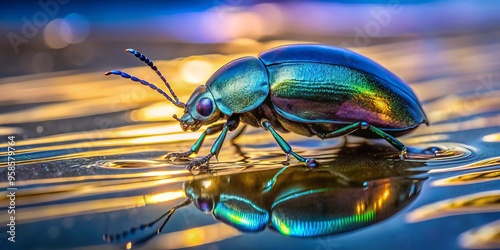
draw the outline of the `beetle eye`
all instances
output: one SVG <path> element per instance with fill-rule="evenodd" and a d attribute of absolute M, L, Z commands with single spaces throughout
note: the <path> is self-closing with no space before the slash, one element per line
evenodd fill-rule
<path fill-rule="evenodd" d="M 198 209 L 206 213 L 212 211 L 214 206 L 214 200 L 209 197 L 199 197 L 196 201 L 195 205 L 197 205 Z"/>
<path fill-rule="evenodd" d="M 203 116 L 208 116 L 212 113 L 213 109 L 213 105 L 212 101 L 208 98 L 203 98 L 201 99 L 200 99 L 196 107 L 196 111 L 199 112 L 197 113 Z"/>

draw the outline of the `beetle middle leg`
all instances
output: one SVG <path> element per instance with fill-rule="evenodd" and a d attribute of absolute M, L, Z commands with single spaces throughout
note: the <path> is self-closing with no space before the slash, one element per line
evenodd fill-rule
<path fill-rule="evenodd" d="M 218 124 L 211 126 L 204 131 L 190 149 L 190 150 L 184 152 L 172 153 L 168 153 L 165 159 L 170 159 L 172 158 L 177 159 L 186 158 L 192 154 L 194 153 L 198 153 L 198 152 L 202 145 L 206 136 L 215 134 L 223 130 L 224 124 L 220 123 L 222 124 Z"/>
<path fill-rule="evenodd" d="M 315 159 L 311 158 L 305 158 L 301 156 L 294 152 L 289 144 L 278 134 L 269 121 L 265 119 L 261 121 L 261 126 L 267 130 L 271 133 L 278 144 L 284 152 L 288 155 L 291 155 L 301 162 L 304 162 L 310 168 L 315 168 L 319 166 L 319 164 Z M 287 155 L 287 160 L 288 160 L 288 156 Z"/>
<path fill-rule="evenodd" d="M 347 135 L 361 129 L 362 131 L 367 129 L 371 131 L 388 142 L 394 147 L 400 151 L 400 158 L 402 159 L 406 157 L 407 151 L 405 145 L 398 140 L 394 137 L 379 129 L 369 124 L 368 122 L 363 121 L 361 122 L 356 122 L 339 129 L 326 134 L 319 134 L 318 136 L 321 138 L 330 138 Z"/>

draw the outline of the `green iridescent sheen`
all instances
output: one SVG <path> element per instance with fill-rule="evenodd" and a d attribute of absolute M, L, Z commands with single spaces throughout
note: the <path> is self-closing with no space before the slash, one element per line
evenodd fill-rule
<path fill-rule="evenodd" d="M 337 217 L 327 218 L 323 216 L 317 216 L 316 220 L 314 219 L 307 220 L 287 217 L 279 211 L 273 211 L 271 221 L 274 228 L 284 235 L 301 237 L 318 236 L 338 233 L 362 227 L 362 226 L 372 224 L 376 218 L 376 211 L 370 210 L 363 213 L 341 217 Z"/>
<path fill-rule="evenodd" d="M 241 231 L 252 232 L 263 230 L 269 221 L 269 213 L 264 209 L 257 206 L 251 201 L 240 196 L 221 194 L 219 201 L 213 212 L 215 218 L 232 226 Z"/>
<path fill-rule="evenodd" d="M 424 122 L 425 114 L 416 100 L 389 83 L 376 77 L 357 70 L 342 66 L 323 63 L 285 63 L 268 66 L 271 88 L 271 99 L 276 109 L 286 117 L 292 120 L 300 122 L 332 122 L 342 124 L 364 120 L 369 121 L 371 125 L 386 129 L 402 129 L 416 126 Z"/>

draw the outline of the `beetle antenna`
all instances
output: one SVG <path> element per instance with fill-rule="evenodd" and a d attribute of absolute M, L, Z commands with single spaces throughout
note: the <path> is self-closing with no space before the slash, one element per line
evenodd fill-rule
<path fill-rule="evenodd" d="M 157 219 L 155 222 L 155 223 L 161 219 L 162 218 L 166 216 L 165 220 L 157 231 L 158 234 L 161 233 L 161 232 L 166 224 L 177 209 L 184 207 L 188 205 L 192 202 L 189 198 L 187 199 L 181 203 L 173 207 L 168 211 Z"/>
<path fill-rule="evenodd" d="M 103 239 L 107 242 L 116 242 L 120 240 L 125 239 L 130 236 L 131 236 L 139 231 L 143 231 L 152 227 L 163 218 L 167 216 L 162 224 L 159 229 L 153 232 L 149 233 L 145 236 L 141 238 L 134 241 L 133 244 L 135 245 L 139 245 L 144 243 L 151 239 L 162 231 L 163 228 L 174 213 L 178 209 L 188 205 L 192 202 L 189 198 L 181 203 L 173 207 L 163 214 L 156 219 L 146 224 L 143 224 L 138 227 L 133 227 L 128 230 L 121 232 L 123 233 L 111 234 L 107 234 L 103 235 Z M 132 244 L 132 242 L 129 243 Z"/>
<path fill-rule="evenodd" d="M 170 96 L 161 89 L 157 87 L 157 86 L 146 81 L 131 75 L 125 72 L 117 70 L 113 70 L 111 71 L 105 72 L 105 75 L 109 75 L 113 74 L 114 75 L 118 75 L 124 78 L 130 79 L 130 80 L 141 83 L 143 85 L 147 86 L 161 94 L 170 101 L 176 106 L 181 108 L 185 108 L 185 104 L 177 100 L 173 100 Z"/>
<path fill-rule="evenodd" d="M 177 103 L 178 102 L 179 102 L 178 98 L 174 92 L 170 85 L 166 80 L 165 78 L 154 63 L 147 57 L 143 54 L 131 48 L 127 49 L 126 50 L 126 51 L 131 53 L 144 62 L 153 70 L 154 70 L 161 79 L 163 82 L 167 87 L 169 91 Z"/>

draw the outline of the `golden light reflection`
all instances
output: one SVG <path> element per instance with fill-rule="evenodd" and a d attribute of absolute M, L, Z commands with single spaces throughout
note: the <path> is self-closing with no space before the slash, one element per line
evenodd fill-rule
<path fill-rule="evenodd" d="M 80 186 L 89 185 L 88 181 L 93 180 L 93 185 L 101 184 L 110 185 L 120 183 L 131 183 L 131 179 L 140 179 L 144 177 L 159 177 L 156 179 L 171 179 L 176 178 L 177 181 L 181 182 L 187 180 L 191 177 L 185 170 L 170 170 L 168 171 L 152 171 L 136 173 L 123 173 L 119 174 L 97 175 L 79 176 L 60 178 L 52 178 L 28 180 L 21 180 L 16 183 L 20 186 L 43 185 L 53 185 L 51 186 L 45 186 L 43 190 L 39 189 L 25 189 L 23 194 L 29 195 L 58 192 L 78 189 Z M 4 182 L 0 184 L 0 188 L 5 188 L 9 187 L 8 183 Z M 158 162 L 154 165 L 160 166 L 165 163 Z M 145 179 L 148 181 L 155 180 L 153 179 Z M 100 182 L 104 177 L 105 181 Z M 178 177 L 188 177 L 185 179 Z M 4 197 L 0 197 L 0 199 L 4 199 Z"/>
<path fill-rule="evenodd" d="M 87 152 L 69 153 L 45 157 L 40 157 L 35 159 L 21 160 L 17 161 L 18 164 L 24 164 L 41 161 L 48 162 L 46 161 L 68 159 L 78 157 L 86 157 L 99 156 L 123 154 L 146 151 L 146 149 L 134 148 L 130 145 L 138 146 L 143 145 L 145 146 L 153 144 L 159 144 L 167 142 L 171 143 L 176 142 L 192 140 L 196 139 L 200 136 L 201 132 L 194 132 L 196 133 L 176 134 L 126 139 L 115 139 L 84 142 L 74 143 L 65 145 L 61 145 L 41 147 L 35 149 L 19 150 L 21 153 L 36 151 L 40 152 L 43 151 L 51 151 L 69 149 L 93 149 Z M 97 147 L 114 147 L 110 149 L 98 150 L 94 149 Z M 6 167 L 8 163 L 0 163 L 0 167 Z"/>
<path fill-rule="evenodd" d="M 86 183 L 66 184 L 45 188 L 42 190 L 32 189 L 28 189 L 22 193 L 24 194 L 16 196 L 16 200 L 23 204 L 27 205 L 58 201 L 76 197 L 81 198 L 95 195 L 108 194 L 153 187 L 183 181 L 190 180 L 189 176 L 173 178 L 165 175 L 164 178 L 160 177 L 137 178 L 133 179 L 106 181 L 98 181 L 91 183 Z M 175 192 L 169 196 L 161 197 L 165 199 L 175 197 L 175 195 L 181 195 Z M 0 202 L 7 202 L 6 198 L 1 198 Z M 4 192 L 2 192 L 3 197 L 6 197 Z M 140 202 L 145 204 L 145 201 Z"/>
<path fill-rule="evenodd" d="M 431 104 L 432 110 L 428 114 L 428 116 L 431 121 L 438 122 L 450 120 L 453 118 L 458 118 L 485 112 L 490 111 L 496 111 L 498 106 L 500 103 L 500 91 L 491 90 L 485 93 L 477 93 L 466 96 L 462 96 L 450 95 L 442 98 Z"/>
<path fill-rule="evenodd" d="M 500 220 L 495 221 L 473 229 L 467 231 L 463 233 L 458 237 L 460 246 L 463 248 L 472 249 L 500 249 Z"/>
<path fill-rule="evenodd" d="M 177 113 L 181 113 L 183 111 L 178 108 L 172 105 L 167 102 L 159 102 L 161 103 L 156 103 L 147 107 L 136 110 L 130 111 L 130 119 L 133 121 L 164 121 L 173 120 L 172 116 Z"/>
<path fill-rule="evenodd" d="M 130 103 L 131 107 L 110 105 L 110 100 L 109 96 L 104 98 L 94 99 L 92 101 L 84 100 L 78 100 L 52 104 L 39 105 L 36 107 L 23 110 L 0 114 L 0 120 L 8 121 L 13 124 L 44 121 L 65 119 L 79 117 L 122 111 L 139 106 L 141 102 Z"/>
<path fill-rule="evenodd" d="M 127 244 L 126 242 L 125 248 L 128 250 L 132 248 L 132 242 L 128 242 Z"/>
<path fill-rule="evenodd" d="M 449 172 L 453 171 L 466 170 L 480 168 L 493 166 L 498 165 L 500 164 L 500 157 L 492 157 L 494 158 L 490 158 L 482 160 L 472 163 L 460 166 L 448 168 L 434 169 L 432 169 L 428 172 L 431 173 Z"/>
<path fill-rule="evenodd" d="M 167 192 L 149 196 L 134 196 L 119 198 L 103 199 L 70 203 L 66 204 L 60 204 L 23 208 L 16 209 L 16 214 L 19 215 L 19 221 L 15 222 L 20 224 L 37 221 L 80 215 L 114 211 L 139 207 L 143 207 L 148 204 L 155 204 L 161 202 L 165 202 L 184 197 L 184 191 L 175 191 L 173 192 Z M 9 220 L 8 214 L 0 214 L 0 220 L 2 223 Z M 106 190 L 98 193 L 105 193 L 109 194 L 111 190 Z M 155 183 L 156 187 L 159 184 Z"/>
<path fill-rule="evenodd" d="M 434 181 L 431 185 L 436 186 L 446 186 L 465 185 L 474 184 L 492 181 L 496 181 L 500 180 L 500 169 L 493 169 L 495 170 L 482 171 L 470 173 L 463 174 L 450 177 Z"/>
<path fill-rule="evenodd" d="M 165 125 L 161 124 L 151 124 L 144 126 L 145 125 L 124 127 L 126 129 L 117 129 L 109 131 L 108 137 L 135 137 L 151 135 L 156 135 L 176 133 L 184 133 L 180 128 L 179 124 Z"/>
<path fill-rule="evenodd" d="M 167 192 L 156 194 L 149 195 L 145 195 L 144 198 L 146 204 L 155 204 L 172 200 L 179 198 L 185 197 L 185 195 L 184 191 L 175 191 L 173 192 Z"/>
<path fill-rule="evenodd" d="M 192 247 L 204 245 L 232 238 L 240 235 L 242 233 L 230 226 L 222 223 L 218 223 L 216 224 L 208 225 L 180 231 L 158 235 L 154 242 L 151 242 L 150 246 L 154 249 L 175 249 Z"/>
<path fill-rule="evenodd" d="M 47 162 L 65 159 L 69 159 L 86 157 L 89 158 L 99 156 L 107 156 L 125 154 L 129 154 L 145 152 L 151 151 L 146 147 L 135 147 L 125 146 L 123 147 L 117 147 L 109 149 L 97 150 L 92 150 L 87 152 L 75 153 L 71 153 L 61 154 L 50 156 L 45 157 L 31 158 L 24 160 L 16 160 L 16 164 L 18 165 L 34 163 L 43 162 Z M 7 163 L 0 162 L 0 167 L 6 167 Z"/>
<path fill-rule="evenodd" d="M 450 136 L 446 134 L 429 134 L 431 135 L 414 136 L 407 138 L 404 139 L 404 142 L 409 144 L 426 143 L 430 142 L 441 141 L 446 140 L 450 138 Z"/>
<path fill-rule="evenodd" d="M 363 202 L 358 203 L 356 206 L 356 212 L 357 214 L 361 214 L 365 212 L 366 211 L 366 207 L 365 202 L 361 201 Z"/>
<path fill-rule="evenodd" d="M 207 188 L 211 186 L 212 182 L 211 180 L 206 180 L 202 181 L 202 186 L 205 188 Z"/>
<path fill-rule="evenodd" d="M 184 133 L 178 124 L 172 124 L 168 125 L 164 124 L 155 123 L 153 124 L 146 124 L 126 126 L 118 128 L 113 128 L 90 131 L 78 132 L 43 137 L 23 140 L 23 143 L 29 145 L 34 145 L 63 142 L 68 142 L 80 140 L 86 140 L 86 143 L 98 143 L 99 140 L 109 138 L 133 137 L 144 136 L 159 134 Z M 0 146 L 5 146 L 8 144 L 0 144 Z M 30 152 L 28 149 L 23 152 Z M 1 151 L 0 155 L 2 155 Z"/>
<path fill-rule="evenodd" d="M 19 128 L 9 127 L 0 127 L 0 135 L 6 135 L 21 134 L 23 133 L 23 129 Z"/>
<path fill-rule="evenodd" d="M 384 187 L 383 192 L 376 196 L 374 198 L 371 202 L 367 207 L 366 201 L 362 200 L 356 204 L 356 214 L 360 214 L 364 213 L 368 210 L 373 211 L 375 211 L 383 209 L 384 203 L 389 199 L 391 194 L 390 189 L 390 184 L 385 184 Z"/>
<path fill-rule="evenodd" d="M 409 223 L 414 223 L 439 218 L 457 215 L 481 213 L 492 212 L 496 212 L 500 211 L 500 190 L 493 190 L 466 195 L 429 204 L 418 208 L 410 212 L 406 216 L 406 221 Z"/>
<path fill-rule="evenodd" d="M 88 214 L 93 214 L 103 212 L 108 212 L 145 206 L 147 203 L 144 196 L 134 196 L 130 197 L 116 198 L 93 200 L 89 201 L 77 202 L 66 204 L 60 204 L 23 208 L 16 209 L 16 214 L 19 215 L 17 223 L 21 224 L 25 223 L 72 216 Z M 0 222 L 8 222 L 9 218 L 8 214 L 2 214 L 0 217 Z M 179 198 L 173 195 L 169 197 L 173 200 Z M 165 200 L 161 202 L 168 201 Z"/>
<path fill-rule="evenodd" d="M 134 144 L 145 144 L 158 143 L 162 143 L 169 142 L 170 143 L 178 141 L 194 140 L 198 138 L 201 134 L 201 132 L 189 132 L 191 133 L 175 134 L 156 136 L 143 137 L 139 138 L 129 139 L 129 143 Z"/>
<path fill-rule="evenodd" d="M 421 131 L 417 129 L 416 134 L 424 132 L 427 134 L 440 134 L 453 132 L 460 131 L 464 132 L 464 131 L 476 129 L 483 129 L 496 127 L 500 126 L 500 114 L 495 116 L 487 117 L 478 117 L 471 119 L 465 119 L 462 121 L 456 121 L 448 123 L 433 124 L 431 119 L 431 126 L 425 128 Z"/>
<path fill-rule="evenodd" d="M 383 196 L 382 194 L 383 200 L 387 200 L 387 198 L 388 198 L 390 194 L 390 190 L 388 189 L 386 189 L 383 194 Z"/>
<path fill-rule="evenodd" d="M 483 137 L 483 141 L 488 142 L 500 142 L 500 133 L 497 133 L 493 134 L 487 135 Z"/>

